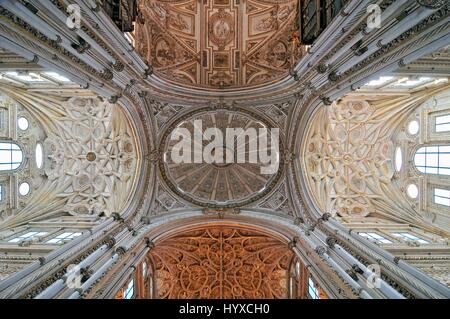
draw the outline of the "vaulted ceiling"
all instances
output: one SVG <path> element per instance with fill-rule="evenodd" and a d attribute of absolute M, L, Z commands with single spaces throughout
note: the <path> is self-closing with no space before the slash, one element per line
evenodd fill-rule
<path fill-rule="evenodd" d="M 231 227 L 221 226 L 185 232 L 164 241 L 149 253 L 149 257 L 154 261 L 156 278 L 155 282 L 157 298 L 210 298 L 214 299 L 251 298 L 288 298 L 288 287 L 289 265 L 293 257 L 293 252 L 283 243 L 277 239 L 253 230 L 239 228 L 234 225 Z"/>
<path fill-rule="evenodd" d="M 297 0 L 251 0 L 247 1 L 231 0 L 210 0 L 201 2 L 193 0 L 142 0 L 139 6 L 140 14 L 135 33 L 137 51 L 152 65 L 156 74 L 169 81 L 190 86 L 197 86 L 215 88 L 223 88 L 241 86 L 251 86 L 270 83 L 288 74 L 290 68 L 302 55 L 303 49 L 292 44 L 296 34 L 295 29 L 298 13 Z"/>

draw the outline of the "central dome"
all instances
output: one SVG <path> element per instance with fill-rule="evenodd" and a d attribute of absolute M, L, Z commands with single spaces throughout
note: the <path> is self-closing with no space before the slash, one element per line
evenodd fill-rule
<path fill-rule="evenodd" d="M 232 207 L 241 206 L 261 198 L 269 192 L 277 182 L 281 174 L 279 168 L 281 164 L 280 150 L 273 141 L 279 137 L 269 122 L 262 117 L 245 110 L 231 111 L 222 109 L 214 110 L 206 109 L 193 112 L 173 123 L 163 136 L 160 150 L 162 157 L 160 166 L 162 178 L 173 192 L 189 202 L 198 206 L 215 207 Z M 196 149 L 201 156 L 196 158 Z M 261 158 L 265 153 L 269 158 Z M 180 145 L 187 146 L 180 149 Z M 184 158 L 180 163 L 180 156 Z"/>

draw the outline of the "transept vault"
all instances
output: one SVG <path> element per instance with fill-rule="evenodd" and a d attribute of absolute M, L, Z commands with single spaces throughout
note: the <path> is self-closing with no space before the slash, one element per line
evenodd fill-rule
<path fill-rule="evenodd" d="M 324 1 L 323 7 L 310 0 L 169 0 L 71 1 L 7 0 L 0 2 L 0 298 L 139 299 L 207 298 L 354 299 L 450 298 L 450 268 L 450 22 L 448 1 L 377 1 L 382 23 L 374 28 L 368 0 Z M 189 144 L 182 144 L 187 136 L 200 137 Z M 228 140 L 227 129 L 241 129 Z"/>

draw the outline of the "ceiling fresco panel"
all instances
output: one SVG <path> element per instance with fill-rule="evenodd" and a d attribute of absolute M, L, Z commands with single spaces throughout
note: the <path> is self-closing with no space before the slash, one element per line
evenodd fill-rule
<path fill-rule="evenodd" d="M 200 3 L 191 0 L 177 1 L 142 0 L 139 5 L 140 14 L 135 33 L 137 50 L 153 67 L 156 74 L 171 82 L 194 87 L 226 88 L 266 84 L 286 76 L 291 65 L 299 60 L 302 51 L 292 45 L 291 40 L 295 30 L 298 13 L 297 2 L 293 0 L 267 1 L 258 0 L 242 2 L 235 0 L 210 0 Z"/>

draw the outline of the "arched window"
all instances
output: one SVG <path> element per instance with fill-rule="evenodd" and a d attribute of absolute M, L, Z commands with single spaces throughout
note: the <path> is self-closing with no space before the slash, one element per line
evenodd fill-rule
<path fill-rule="evenodd" d="M 134 293 L 134 281 L 132 278 L 131 280 L 128 284 L 125 290 L 124 297 L 124 299 L 133 299 Z"/>
<path fill-rule="evenodd" d="M 23 159 L 23 155 L 22 151 L 18 145 L 14 143 L 8 142 L 0 142 L 0 171 L 11 171 L 17 169 L 22 163 Z"/>
<path fill-rule="evenodd" d="M 310 299 L 319 299 L 319 295 L 318 290 L 315 284 L 311 278 L 309 276 L 308 281 L 308 294 Z"/>
<path fill-rule="evenodd" d="M 415 154 L 414 159 L 414 163 L 416 167 L 420 172 L 428 174 L 450 175 L 450 145 L 438 145 L 436 146 L 427 146 L 419 148 Z"/>

